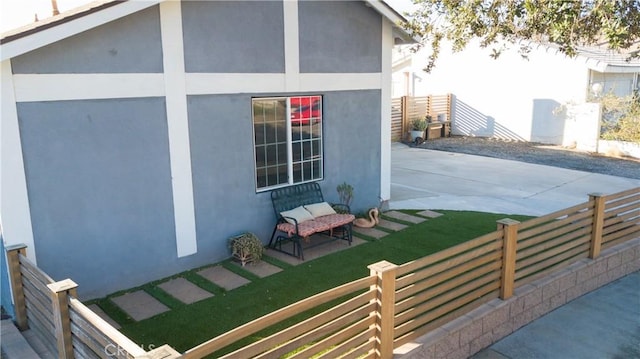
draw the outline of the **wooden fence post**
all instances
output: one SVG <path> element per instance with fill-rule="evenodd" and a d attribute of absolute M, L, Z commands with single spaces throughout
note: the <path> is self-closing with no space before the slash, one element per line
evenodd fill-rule
<path fill-rule="evenodd" d="M 452 111 L 452 95 L 453 94 L 449 93 L 447 95 L 447 116 L 446 121 L 452 121 L 451 115 Z"/>
<path fill-rule="evenodd" d="M 377 289 L 378 313 L 377 332 L 377 358 L 384 359 L 391 359 L 393 356 L 394 324 L 395 308 L 395 286 L 397 265 L 386 261 L 381 261 L 368 266 L 371 276 L 377 276 L 378 280 Z"/>
<path fill-rule="evenodd" d="M 504 300 L 509 298 L 513 295 L 515 279 L 517 237 L 518 225 L 521 222 L 507 218 L 506 218 L 501 220 L 497 221 L 498 226 L 498 230 L 502 231 L 503 245 L 503 253 L 501 279 L 500 294 L 500 298 Z"/>
<path fill-rule="evenodd" d="M 27 256 L 25 244 L 19 244 L 6 247 L 7 257 L 7 263 L 9 272 L 12 294 L 14 305 L 15 319 L 16 325 L 20 331 L 28 330 L 28 325 L 24 289 L 22 283 L 22 275 L 20 267 L 19 255 Z"/>
<path fill-rule="evenodd" d="M 592 229 L 590 249 L 589 254 L 589 258 L 593 259 L 598 257 L 600 253 L 602 241 L 602 236 L 604 221 L 605 200 L 605 196 L 600 193 L 589 194 L 590 200 L 594 200 L 594 212 L 592 222 Z"/>
<path fill-rule="evenodd" d="M 146 353 L 144 356 L 145 359 L 170 359 L 181 358 L 181 354 L 179 353 L 169 345 L 164 345 L 154 349 Z"/>
<path fill-rule="evenodd" d="M 401 99 L 401 132 L 402 130 L 401 139 L 407 138 L 406 137 L 409 130 L 408 125 L 408 120 L 407 116 L 408 110 L 408 96 L 402 96 Z"/>
<path fill-rule="evenodd" d="M 51 291 L 51 297 L 53 304 L 54 323 L 57 341 L 58 353 L 58 358 L 70 359 L 74 358 L 70 320 L 69 311 L 69 295 L 76 296 L 77 284 L 70 279 L 67 279 L 46 285 Z"/>

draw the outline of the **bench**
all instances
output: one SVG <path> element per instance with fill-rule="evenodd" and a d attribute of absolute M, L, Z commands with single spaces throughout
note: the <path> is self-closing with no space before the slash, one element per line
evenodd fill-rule
<path fill-rule="evenodd" d="M 311 182 L 274 190 L 271 194 L 272 203 L 277 219 L 268 247 L 304 260 L 302 241 L 309 242 L 309 237 L 314 234 L 324 234 L 335 240 L 346 240 L 351 246 L 352 238 L 352 223 L 355 217 L 350 211 L 349 206 L 342 204 L 333 205 L 325 202 L 319 183 Z M 284 249 L 282 244 L 292 243 L 292 248 L 290 252 Z M 337 209 L 342 213 L 337 213 L 333 208 Z"/>

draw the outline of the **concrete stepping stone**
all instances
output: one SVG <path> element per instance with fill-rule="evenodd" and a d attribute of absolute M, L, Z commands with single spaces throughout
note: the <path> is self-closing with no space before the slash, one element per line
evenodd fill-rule
<path fill-rule="evenodd" d="M 379 221 L 378 226 L 394 231 L 399 231 L 408 227 L 407 225 L 400 223 L 383 219 L 379 219 Z"/>
<path fill-rule="evenodd" d="M 179 277 L 160 284 L 157 286 L 175 298 L 186 304 L 190 304 L 212 297 L 213 294 L 201 288 L 184 278 Z"/>
<path fill-rule="evenodd" d="M 247 279 L 223 267 L 218 265 L 218 266 L 209 267 L 201 270 L 196 273 L 205 278 L 218 286 L 223 288 L 228 291 L 237 288 L 251 282 Z"/>
<path fill-rule="evenodd" d="M 384 215 L 389 217 L 408 222 L 415 224 L 421 223 L 425 221 L 426 219 L 422 217 L 418 217 L 400 212 L 398 211 L 387 211 L 389 212 L 384 212 Z"/>
<path fill-rule="evenodd" d="M 238 266 L 256 275 L 261 278 L 277 273 L 283 270 L 276 266 L 271 264 L 264 261 L 260 261 L 255 263 L 249 263 L 243 266 L 238 262 L 233 262 Z"/>
<path fill-rule="evenodd" d="M 331 253 L 338 252 L 361 244 L 366 243 L 366 241 L 353 235 L 351 246 L 349 246 L 348 242 L 341 240 L 333 240 L 329 243 L 320 244 L 320 245 L 309 248 L 303 248 L 305 257 L 305 261 L 300 260 L 297 258 L 282 252 L 267 248 L 265 254 L 265 255 L 279 260 L 294 266 L 298 265 L 307 261 L 315 259 Z M 312 236 L 310 240 L 328 240 L 319 236 L 321 238 L 314 238 L 317 236 Z M 286 250 L 290 250 L 288 247 Z"/>
<path fill-rule="evenodd" d="M 169 308 L 147 293 L 143 290 L 139 290 L 134 292 L 128 293 L 111 299 L 114 303 L 132 318 L 137 321 L 141 321 L 170 310 Z"/>
<path fill-rule="evenodd" d="M 374 227 L 372 228 L 365 228 L 353 226 L 353 231 L 360 234 L 378 239 L 382 238 L 389 234 L 388 232 L 384 231 L 381 230 Z"/>
<path fill-rule="evenodd" d="M 429 210 L 423 210 L 423 211 L 416 213 L 419 215 L 425 217 L 432 218 L 436 218 L 442 216 L 443 214 L 441 213 Z"/>
<path fill-rule="evenodd" d="M 96 304 L 92 304 L 87 307 L 90 309 L 113 327 L 116 329 L 120 329 L 121 327 L 118 323 L 111 318 Z"/>

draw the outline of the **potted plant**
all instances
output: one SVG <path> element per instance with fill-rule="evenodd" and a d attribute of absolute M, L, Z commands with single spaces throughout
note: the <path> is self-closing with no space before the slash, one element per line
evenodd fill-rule
<path fill-rule="evenodd" d="M 414 119 L 411 123 L 411 141 L 413 141 L 418 137 L 424 138 L 424 134 L 427 127 L 427 123 L 425 119 Z"/>
<path fill-rule="evenodd" d="M 348 209 L 353 198 L 353 186 L 345 182 L 341 183 L 343 184 L 338 185 L 336 189 L 338 193 L 341 204 L 332 206 L 337 213 L 348 213 Z"/>
<path fill-rule="evenodd" d="M 246 263 L 259 261 L 261 259 L 264 249 L 262 242 L 258 238 L 254 233 L 246 232 L 236 236 L 229 238 L 229 246 L 232 252 L 232 256 L 241 263 L 244 267 Z"/>

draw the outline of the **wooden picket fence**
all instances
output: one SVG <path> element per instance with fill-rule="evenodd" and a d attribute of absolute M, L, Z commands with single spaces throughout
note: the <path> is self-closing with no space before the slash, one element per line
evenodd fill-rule
<path fill-rule="evenodd" d="M 451 119 L 451 108 L 452 94 L 446 94 L 444 95 L 433 95 L 418 97 L 405 96 L 397 98 L 392 98 L 391 103 L 392 108 L 391 115 L 391 135 L 392 141 L 400 141 L 406 138 L 408 132 L 411 128 L 411 121 L 415 119 L 422 118 L 428 115 L 432 117 L 435 125 L 446 124 L 450 127 Z M 449 127 L 446 132 L 451 132 Z"/>
<path fill-rule="evenodd" d="M 305 358 L 313 356 L 319 358 L 392 358 L 394 349 L 423 335 L 495 298 L 508 299 L 513 295 L 514 289 L 568 266 L 584 258 L 597 258 L 603 249 L 640 237 L 640 187 L 607 196 L 598 194 L 590 195 L 588 201 L 550 214 L 523 222 L 507 219 L 499 220 L 495 231 L 426 257 L 400 265 L 382 261 L 369 266 L 370 275 L 315 295 L 245 324 L 188 350 L 181 355 L 165 345 L 154 352 L 145 352 L 93 313 L 75 298 L 75 284 L 71 281 L 54 282 L 26 259 L 23 248 L 7 248 L 16 308 L 16 319 L 19 326 L 37 328 L 48 345 L 60 358 L 113 357 L 105 348 L 118 348 L 124 354 L 118 357 L 173 358 L 200 358 L 211 355 L 223 358 Z M 259 336 L 259 340 L 246 344 L 249 336 Z M 264 329 L 277 334 L 263 336 Z"/>

